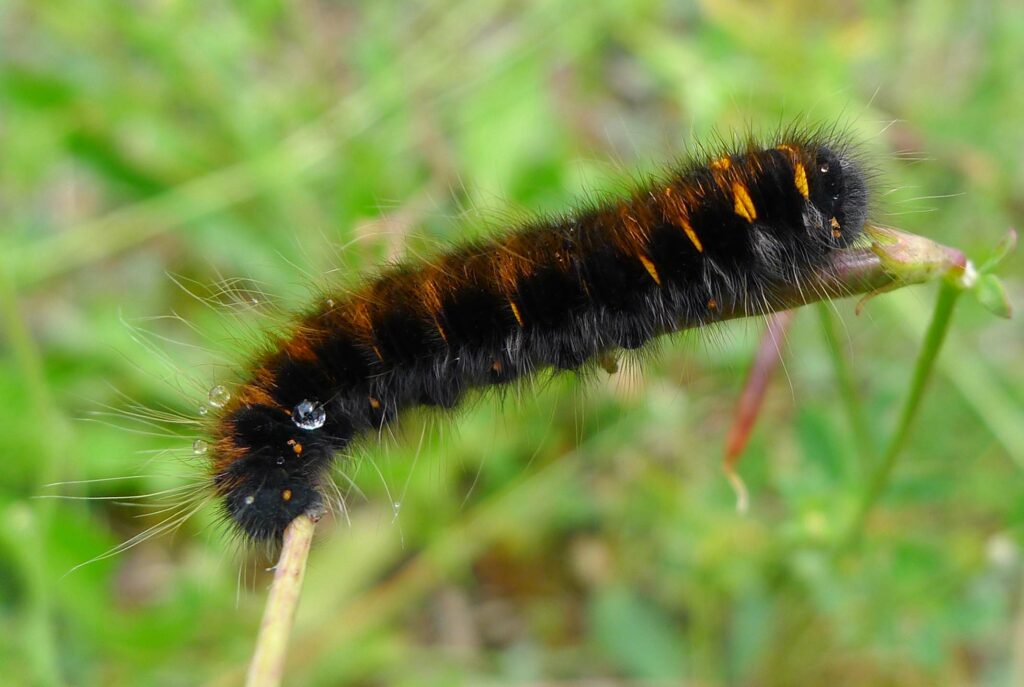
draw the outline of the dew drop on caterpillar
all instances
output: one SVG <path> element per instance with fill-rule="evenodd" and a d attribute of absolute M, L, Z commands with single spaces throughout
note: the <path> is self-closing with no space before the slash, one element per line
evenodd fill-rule
<path fill-rule="evenodd" d="M 867 177 L 844 137 L 824 131 L 784 133 L 765 143 L 750 142 L 679 164 L 662 177 L 637 186 L 631 194 L 592 205 L 561 217 L 534 220 L 490 239 L 455 246 L 432 257 L 398 262 L 347 291 L 328 292 L 299 315 L 237 374 L 239 382 L 210 389 L 205 437 L 197 444 L 207 462 L 212 490 L 234 530 L 255 542 L 276 542 L 295 516 L 324 508 L 331 464 L 355 439 L 381 430 L 415 405 L 453 409 L 470 390 L 505 385 L 541 369 L 576 370 L 592 364 L 604 365 L 616 349 L 638 349 L 657 335 L 718 320 L 720 312 L 740 308 L 769 310 L 782 292 L 802 287 L 827 266 L 829 253 L 850 245 L 861 235 L 869 205 Z"/>

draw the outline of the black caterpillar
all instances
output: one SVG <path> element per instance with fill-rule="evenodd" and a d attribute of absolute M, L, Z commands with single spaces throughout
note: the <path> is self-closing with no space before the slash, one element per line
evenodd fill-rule
<path fill-rule="evenodd" d="M 459 246 L 428 261 L 411 261 L 391 266 L 346 295 L 327 297 L 296 317 L 287 334 L 253 361 L 243 382 L 228 393 L 210 418 L 210 476 L 227 516 L 249 539 L 275 542 L 295 516 L 320 509 L 332 458 L 360 434 L 377 430 L 413 405 L 454 407 L 470 389 L 504 384 L 542 368 L 576 370 L 609 350 L 638 348 L 659 334 L 715 320 L 718 311 L 751 304 L 768 308 L 783 290 L 799 286 L 826 266 L 830 252 L 850 245 L 861 233 L 867 216 L 868 191 L 865 173 L 846 144 L 829 134 L 781 135 L 767 146 L 751 142 L 737 151 L 683 164 L 660 179 L 637 188 L 629 197 L 602 203 L 559 218 L 536 220 L 492 239 Z"/>

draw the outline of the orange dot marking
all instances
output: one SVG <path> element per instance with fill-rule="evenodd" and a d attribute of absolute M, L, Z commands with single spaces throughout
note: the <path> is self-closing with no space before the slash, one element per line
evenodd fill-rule
<path fill-rule="evenodd" d="M 842 235 L 841 226 L 836 217 L 832 217 L 830 222 L 832 229 L 832 237 L 839 239 Z"/>
<path fill-rule="evenodd" d="M 732 183 L 732 190 L 734 197 L 734 209 L 735 213 L 750 222 L 756 221 L 757 214 L 752 200 L 746 187 L 739 182 Z"/>
<path fill-rule="evenodd" d="M 714 298 L 710 298 L 707 303 L 707 307 L 712 310 L 713 310 L 717 309 L 718 305 L 716 300 Z"/>
<path fill-rule="evenodd" d="M 372 408 L 377 409 L 381 408 L 381 402 L 377 398 L 370 396 L 369 398 L 369 402 Z"/>
<path fill-rule="evenodd" d="M 282 499 L 287 502 L 291 500 L 292 496 L 292 491 L 289 489 L 285 489 L 282 493 Z"/>
<path fill-rule="evenodd" d="M 645 268 L 657 285 L 661 286 L 661 279 L 652 261 L 648 258 L 640 254 L 639 259 Z"/>
<path fill-rule="evenodd" d="M 714 170 L 725 170 L 730 168 L 731 164 L 731 160 L 728 156 L 719 158 L 710 162 L 709 166 Z"/>

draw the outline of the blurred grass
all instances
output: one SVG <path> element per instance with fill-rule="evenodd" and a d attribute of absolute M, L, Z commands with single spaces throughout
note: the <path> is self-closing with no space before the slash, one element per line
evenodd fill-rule
<path fill-rule="evenodd" d="M 490 0 L 438 4 L 277 2 L 251 3 L 8 2 L 0 5 L 0 245 L 5 275 L 0 376 L 0 662 L 6 684 L 234 684 L 249 655 L 268 578 L 257 556 L 234 555 L 209 512 L 120 556 L 64 573 L 155 522 L 109 502 L 32 500 L 48 481 L 142 475 L 138 480 L 65 488 L 67 494 L 129 496 L 179 485 L 197 468 L 187 461 L 138 454 L 170 443 L 77 419 L 104 403 L 124 405 L 114 388 L 148 406 L 195 412 L 204 390 L 227 374 L 211 351 L 157 342 L 172 364 L 136 342 L 123 322 L 177 312 L 203 336 L 169 319 L 144 323 L 157 334 L 234 353 L 239 329 L 174 286 L 167 272 L 206 283 L 225 277 L 249 278 L 291 306 L 308 297 L 307 275 L 365 270 L 398 250 L 422 251 L 539 211 L 562 211 L 580 196 L 620 187 L 623 177 L 662 165 L 714 130 L 766 129 L 798 117 L 849 122 L 879 167 L 880 219 L 982 256 L 1009 225 L 1023 225 L 1024 10 L 1016 3 L 875 2 L 866 4 L 613 1 L 577 4 Z M 860 318 L 840 302 L 833 332 L 804 312 L 789 335 L 790 353 L 741 468 L 753 498 L 750 515 L 740 517 L 718 464 L 731 410 L 757 338 L 757 322 L 665 342 L 644 366 L 611 379 L 545 381 L 526 394 L 475 402 L 453 419 L 413 415 L 383 444 L 367 443 L 344 470 L 349 517 L 323 526 L 311 562 L 290 665 L 289 684 L 466 684 L 607 679 L 611 684 L 1024 684 L 1023 462 L 1024 348 L 1020 322 L 998 322 L 971 302 L 962 305 L 888 489 L 868 514 L 860 549 L 835 565 L 828 554 L 856 507 L 867 475 L 863 446 L 882 446 L 896 420 L 935 293 L 919 287 L 877 298 Z M 1018 305 L 1022 300 L 1021 257 L 1001 270 Z M 856 398 L 871 437 L 855 436 L 846 408 Z M 849 364 L 837 378 L 836 350 Z"/>

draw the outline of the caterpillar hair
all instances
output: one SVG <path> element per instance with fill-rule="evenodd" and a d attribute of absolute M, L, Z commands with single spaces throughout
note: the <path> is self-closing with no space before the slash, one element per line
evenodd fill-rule
<path fill-rule="evenodd" d="M 575 370 L 616 349 L 636 349 L 660 334 L 717 320 L 716 314 L 738 308 L 770 310 L 784 292 L 803 287 L 828 266 L 829 254 L 856 241 L 865 225 L 869 205 L 866 173 L 843 136 L 821 129 L 810 133 L 783 133 L 766 143 L 753 142 L 686 162 L 619 199 L 611 199 L 556 218 L 537 219 L 488 240 L 466 243 L 428 259 L 395 263 L 343 293 L 330 293 L 293 318 L 287 329 L 252 359 L 233 388 L 217 386 L 211 394 L 212 413 L 207 416 L 209 477 L 227 520 L 252 541 L 275 542 L 294 517 L 323 508 L 333 458 L 360 436 L 382 429 L 403 411 L 417 405 L 453 408 L 472 389 L 506 384 L 544 368 Z"/>

